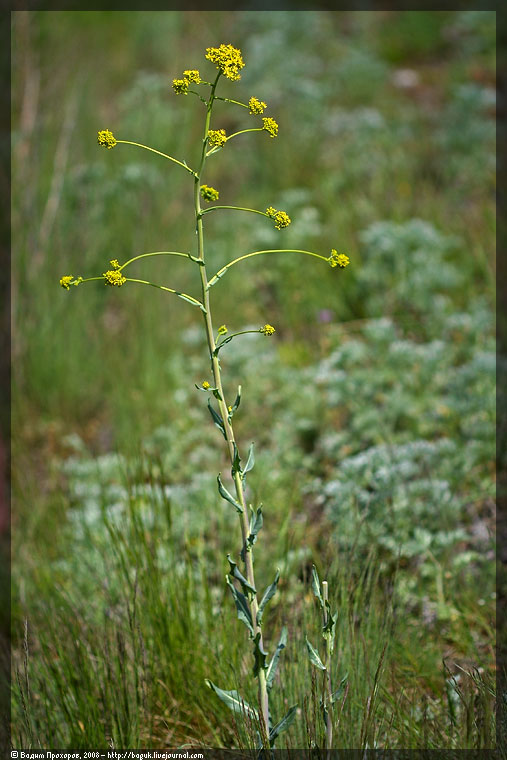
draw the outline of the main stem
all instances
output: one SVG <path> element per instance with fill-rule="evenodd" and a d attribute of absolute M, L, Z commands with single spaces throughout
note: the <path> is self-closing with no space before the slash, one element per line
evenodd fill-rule
<path fill-rule="evenodd" d="M 325 683 L 327 707 L 326 716 L 326 747 L 328 751 L 331 749 L 333 736 L 332 713 L 332 695 L 331 672 L 331 641 L 328 635 L 325 641 L 325 647 L 326 651 L 325 658 Z M 325 627 L 328 621 L 328 609 L 326 603 L 328 600 L 328 582 L 324 580 L 322 584 L 324 605 L 323 618 L 323 623 Z"/>
<path fill-rule="evenodd" d="M 220 398 L 218 402 L 230 459 L 232 466 L 235 456 L 235 440 L 233 428 L 229 418 L 228 407 L 223 389 L 218 356 L 214 355 L 216 346 L 214 338 L 207 274 L 204 258 L 204 241 L 202 215 L 200 200 L 200 187 L 201 177 L 206 158 L 206 144 L 216 87 L 220 72 L 212 86 L 207 108 L 201 159 L 194 183 L 194 199 L 198 245 L 198 259 L 200 263 L 200 271 L 205 328 L 215 387 L 217 388 Z M 269 704 L 265 672 L 261 667 L 258 676 L 261 731 L 265 742 L 269 732 Z M 246 548 L 249 531 L 249 524 L 247 508 L 241 474 L 236 471 L 234 475 L 234 482 L 237 499 L 242 508 L 242 512 L 239 516 L 243 544 Z M 257 622 L 258 603 L 257 596 L 253 595 L 249 600 L 250 609 L 254 631 L 254 636 L 260 633 L 259 645 L 263 650 L 262 631 Z M 252 548 L 245 552 L 246 578 L 252 587 L 256 589 L 253 563 Z"/>

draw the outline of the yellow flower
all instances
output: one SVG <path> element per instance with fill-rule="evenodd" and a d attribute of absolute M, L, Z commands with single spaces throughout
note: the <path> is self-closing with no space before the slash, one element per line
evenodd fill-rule
<path fill-rule="evenodd" d="M 241 51 L 231 45 L 222 44 L 217 48 L 207 48 L 205 58 L 215 63 L 217 68 L 228 78 L 233 81 L 240 80 L 239 70 L 244 67 Z"/>
<path fill-rule="evenodd" d="M 227 139 L 226 133 L 224 129 L 218 130 L 208 130 L 208 141 L 212 146 L 217 147 L 222 147 L 225 143 Z"/>
<path fill-rule="evenodd" d="M 279 230 L 288 226 L 292 221 L 285 211 L 279 211 L 274 208 L 270 206 L 266 210 L 266 215 L 274 220 L 275 228 Z"/>
<path fill-rule="evenodd" d="M 232 411 L 232 406 L 228 406 L 228 412 L 231 413 Z"/>
<path fill-rule="evenodd" d="M 278 133 L 278 126 L 277 122 L 273 119 L 269 117 L 263 117 L 263 130 L 266 130 L 272 138 L 276 137 Z"/>
<path fill-rule="evenodd" d="M 113 269 L 119 269 L 120 267 L 120 265 L 117 259 L 110 260 L 110 264 Z"/>
<path fill-rule="evenodd" d="M 210 383 L 208 381 L 204 381 L 202 384 L 202 388 L 206 390 L 210 388 Z"/>
<path fill-rule="evenodd" d="M 219 327 L 218 331 L 218 335 L 225 335 L 228 331 L 228 329 L 224 323 L 223 325 Z"/>
<path fill-rule="evenodd" d="M 200 84 L 201 82 L 200 74 L 198 70 L 185 70 L 183 73 L 184 78 L 188 80 L 188 81 L 196 84 Z"/>
<path fill-rule="evenodd" d="M 200 192 L 203 199 L 209 202 L 215 201 L 219 199 L 219 191 L 210 186 L 204 184 L 200 188 Z"/>
<path fill-rule="evenodd" d="M 72 275 L 70 276 L 63 276 L 60 280 L 60 284 L 64 289 L 68 290 L 70 289 L 70 285 L 74 279 Z"/>
<path fill-rule="evenodd" d="M 262 114 L 267 106 L 266 102 L 260 101 L 256 97 L 251 97 L 248 104 L 249 106 L 249 110 L 250 114 Z"/>
<path fill-rule="evenodd" d="M 261 333 L 267 336 L 272 336 L 275 332 L 275 328 L 271 325 L 269 324 L 265 324 L 260 330 Z"/>
<path fill-rule="evenodd" d="M 176 94 L 187 94 L 189 84 L 189 80 L 185 78 L 181 79 L 174 79 L 172 83 L 173 88 Z"/>
<path fill-rule="evenodd" d="M 343 268 L 347 266 L 350 262 L 349 258 L 345 253 L 338 254 L 336 250 L 332 248 L 331 256 L 327 259 L 331 267 L 339 266 Z"/>
<path fill-rule="evenodd" d="M 109 270 L 102 274 L 107 284 L 111 286 L 122 286 L 126 282 L 126 278 L 122 275 L 120 271 L 116 270 Z"/>
<path fill-rule="evenodd" d="M 98 131 L 98 144 L 105 147 L 109 149 L 113 148 L 117 143 L 116 139 L 115 139 L 113 134 L 109 129 Z"/>

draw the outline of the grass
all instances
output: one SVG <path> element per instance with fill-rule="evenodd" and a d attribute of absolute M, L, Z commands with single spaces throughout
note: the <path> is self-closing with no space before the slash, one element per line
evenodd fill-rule
<path fill-rule="evenodd" d="M 229 515 L 215 492 L 216 472 L 224 467 L 215 432 L 193 390 L 208 372 L 195 313 L 177 299 L 136 290 L 76 289 L 71 298 L 57 287 L 60 275 L 97 272 L 108 260 L 166 247 L 185 251 L 193 239 L 190 192 L 183 177 L 132 148 L 106 154 L 94 144 L 98 128 L 192 159 L 199 104 L 171 95 L 169 82 L 207 46 L 231 41 L 243 50 L 246 65 L 239 87 L 267 101 L 281 128 L 277 142 L 257 134 L 224 154 L 205 181 L 220 189 L 223 203 L 286 209 L 294 223 L 283 234 L 286 247 L 347 251 L 352 261 L 337 289 L 334 271 L 301 258 L 242 262 L 221 282 L 217 320 L 237 330 L 270 322 L 278 328 L 273 342 L 247 335 L 222 352 L 230 387 L 244 386 L 237 437 L 256 442 L 257 462 L 249 480 L 251 502 L 263 502 L 266 520 L 256 568 L 264 587 L 278 565 L 283 574 L 266 626 L 272 650 L 285 623 L 290 632 L 272 699 L 277 718 L 297 702 L 298 716 L 285 738 L 289 747 L 323 746 L 324 727 L 319 706 L 322 684 L 307 660 L 304 639 L 318 641 L 320 618 L 309 584 L 312 561 L 329 584 L 333 605 L 339 612 L 333 683 L 349 674 L 334 733 L 337 748 L 490 748 L 494 746 L 494 599 L 493 551 L 494 346 L 494 15 L 489 12 L 172 12 L 161 13 L 15 13 L 13 19 L 13 334 L 14 342 L 13 407 L 13 745 L 25 748 L 248 746 L 253 738 L 220 702 L 211 715 L 205 677 L 225 689 L 245 682 L 244 638 L 225 588 L 226 554 L 231 551 Z M 211 262 L 219 269 L 228 259 L 272 244 L 274 232 L 254 215 L 217 214 L 207 218 Z M 151 278 L 196 294 L 185 263 L 152 260 L 145 271 Z"/>

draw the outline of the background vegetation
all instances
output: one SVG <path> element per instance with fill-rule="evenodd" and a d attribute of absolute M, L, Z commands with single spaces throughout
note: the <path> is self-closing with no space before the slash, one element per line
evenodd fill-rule
<path fill-rule="evenodd" d="M 233 518 L 215 492 L 215 476 L 226 460 L 202 397 L 194 388 L 209 372 L 199 316 L 180 300 L 130 285 L 120 291 L 91 285 L 66 293 L 57 286 L 61 274 L 100 274 L 109 260 L 156 249 L 184 250 L 193 244 L 191 181 L 177 168 L 126 145 L 107 153 L 95 144 L 98 128 L 193 161 L 200 141 L 202 103 L 173 94 L 169 82 L 185 68 L 205 69 L 204 48 L 226 42 L 241 47 L 247 65 L 230 95 L 265 99 L 281 128 L 276 142 L 254 132 L 233 143 L 211 165 L 206 181 L 220 190 L 223 203 L 286 209 L 294 221 L 280 234 L 254 215 L 215 214 L 206 220 L 210 267 L 275 241 L 328 253 L 332 246 L 350 254 L 351 266 L 340 273 L 303 257 L 257 258 L 236 267 L 214 291 L 216 319 L 237 330 L 270 322 L 277 327 L 276 337 L 244 336 L 222 358 L 228 388 L 244 385 L 237 432 L 244 445 L 255 439 L 258 457 L 249 482 L 251 503 L 263 502 L 266 521 L 256 570 L 264 587 L 279 565 L 283 576 L 269 621 L 273 644 L 282 621 L 290 627 L 275 710 L 299 702 L 300 712 L 285 741 L 292 747 L 321 746 L 320 679 L 310 672 L 303 636 L 317 641 L 320 620 L 309 586 L 309 570 L 315 561 L 339 612 L 334 680 L 348 676 L 347 689 L 337 707 L 336 747 L 492 747 L 494 743 L 494 376 L 495 12 L 486 11 L 417 11 L 65 12 L 13 13 L 13 458 L 15 466 L 13 540 L 13 744 L 28 747 L 172 747 L 183 745 L 237 746 L 249 740 L 223 704 L 212 702 L 204 677 L 228 689 L 243 679 L 245 641 L 223 581 Z M 197 293 L 194 268 L 155 258 L 143 264 L 151 279 Z M 223 103 L 221 127 L 234 131 L 243 116 Z"/>

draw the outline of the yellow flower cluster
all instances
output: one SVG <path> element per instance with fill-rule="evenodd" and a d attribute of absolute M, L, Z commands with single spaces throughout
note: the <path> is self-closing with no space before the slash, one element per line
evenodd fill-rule
<path fill-rule="evenodd" d="M 201 82 L 200 74 L 198 70 L 185 70 L 183 73 L 184 78 L 188 80 L 188 81 L 196 84 L 200 84 Z"/>
<path fill-rule="evenodd" d="M 68 290 L 70 289 L 70 285 L 74 279 L 72 275 L 70 276 L 63 276 L 60 280 L 60 284 L 64 289 Z"/>
<path fill-rule="evenodd" d="M 347 266 L 350 262 L 349 258 L 345 253 L 338 254 L 336 250 L 332 248 L 331 256 L 327 259 L 331 267 L 339 266 L 343 268 Z"/>
<path fill-rule="evenodd" d="M 220 326 L 218 330 L 218 335 L 225 335 L 228 331 L 228 329 L 225 324 L 224 324 Z"/>
<path fill-rule="evenodd" d="M 200 194 L 204 200 L 210 202 L 215 201 L 219 199 L 219 191 L 212 187 L 205 184 L 200 186 Z"/>
<path fill-rule="evenodd" d="M 208 130 L 208 141 L 212 146 L 217 147 L 222 147 L 225 143 L 227 139 L 226 133 L 224 129 L 217 130 Z"/>
<path fill-rule="evenodd" d="M 98 144 L 105 147 L 109 149 L 113 148 L 117 143 L 116 139 L 111 131 L 106 129 L 104 130 L 98 131 Z"/>
<path fill-rule="evenodd" d="M 110 264 L 113 269 L 119 269 L 120 267 L 120 265 L 117 259 L 110 260 Z"/>
<path fill-rule="evenodd" d="M 269 117 L 263 117 L 263 130 L 266 130 L 272 138 L 276 137 L 278 134 L 278 126 L 277 122 L 273 119 Z"/>
<path fill-rule="evenodd" d="M 268 105 L 265 102 L 261 101 L 254 97 L 251 97 L 248 102 L 249 110 L 250 114 L 262 114 Z"/>
<path fill-rule="evenodd" d="M 208 381 L 204 381 L 203 383 L 202 381 L 201 387 L 205 390 L 209 389 L 211 387 L 209 382 Z"/>
<path fill-rule="evenodd" d="M 275 333 L 275 329 L 272 325 L 268 324 L 265 324 L 259 331 L 266 336 L 270 336 L 274 334 Z"/>
<path fill-rule="evenodd" d="M 189 85 L 189 80 L 185 78 L 181 79 L 173 79 L 172 86 L 176 94 L 187 94 Z"/>
<path fill-rule="evenodd" d="M 229 79 L 235 82 L 241 78 L 238 70 L 244 67 L 241 51 L 231 45 L 222 44 L 217 48 L 207 48 L 205 58 L 216 64 L 217 69 Z"/>
<path fill-rule="evenodd" d="M 269 218 L 273 219 L 275 224 L 275 228 L 279 230 L 283 228 L 288 227 L 291 222 L 291 220 L 287 213 L 283 211 L 279 211 L 274 208 L 270 206 L 266 210 L 266 214 Z"/>
<path fill-rule="evenodd" d="M 122 286 L 126 282 L 126 278 L 122 275 L 120 271 L 116 270 L 109 270 L 102 274 L 107 284 L 111 286 Z"/>

